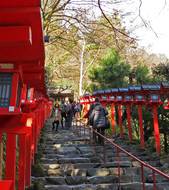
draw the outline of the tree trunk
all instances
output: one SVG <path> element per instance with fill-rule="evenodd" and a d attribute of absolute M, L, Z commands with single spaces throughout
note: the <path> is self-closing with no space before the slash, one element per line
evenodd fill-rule
<path fill-rule="evenodd" d="M 83 37 L 82 43 L 82 47 L 80 55 L 80 74 L 79 89 L 79 96 L 82 96 L 83 94 L 83 74 L 84 60 L 84 55 L 86 42 L 84 38 Z"/>

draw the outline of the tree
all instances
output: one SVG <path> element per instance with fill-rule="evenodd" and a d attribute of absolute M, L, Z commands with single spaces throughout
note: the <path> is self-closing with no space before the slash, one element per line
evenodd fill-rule
<path fill-rule="evenodd" d="M 96 88 L 104 88 L 121 87 L 126 86 L 128 83 L 128 78 L 130 71 L 130 65 L 126 63 L 122 59 L 116 51 L 112 49 L 110 49 L 104 57 L 98 66 L 91 69 L 89 76 L 89 77 L 93 83 L 94 83 Z"/>
<path fill-rule="evenodd" d="M 151 69 L 147 68 L 149 67 L 143 64 L 138 64 L 134 69 L 133 67 L 131 74 L 132 72 L 132 77 L 133 77 L 135 81 L 134 80 L 132 84 L 146 84 L 150 82 L 151 81 L 150 70 Z"/>
<path fill-rule="evenodd" d="M 157 67 L 152 68 L 153 75 L 155 80 L 162 81 L 169 81 L 169 60 L 166 60 L 166 62 L 163 62 L 156 66 Z"/>

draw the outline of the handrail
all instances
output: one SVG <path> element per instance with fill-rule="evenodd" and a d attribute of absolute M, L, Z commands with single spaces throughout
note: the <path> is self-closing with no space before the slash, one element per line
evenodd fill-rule
<path fill-rule="evenodd" d="M 138 161 L 136 162 L 140 163 L 141 170 L 141 174 L 142 188 L 143 190 L 147 189 L 145 188 L 144 173 L 144 167 L 150 169 L 152 172 L 153 188 L 153 190 L 155 190 L 157 189 L 156 184 L 156 174 L 157 174 L 169 180 L 169 175 L 168 175 L 164 173 L 158 169 L 143 161 L 138 158 L 121 147 L 108 138 L 99 133 L 91 127 L 87 126 L 85 123 L 81 122 L 81 125 L 75 127 L 85 128 L 83 135 L 85 135 L 85 130 L 88 129 L 90 134 L 91 132 L 95 133 L 100 136 L 105 140 L 115 147 L 116 149 L 116 154 L 118 158 L 118 162 L 120 161 L 120 157 L 119 152 L 123 152 L 124 153 L 135 161 Z M 118 164 L 118 175 L 120 179 L 120 165 L 120 164 Z M 119 186 L 120 184 L 120 180 L 119 181 Z M 91 139 L 91 134 L 90 137 Z M 104 151 L 105 153 L 105 150 Z"/>
<path fill-rule="evenodd" d="M 149 168 L 150 169 L 154 170 L 155 171 L 164 177 L 166 177 L 169 181 L 169 175 L 166 174 L 162 172 L 156 168 L 150 165 L 139 159 L 135 156 L 130 153 L 115 143 L 113 142 L 109 139 L 96 131 L 97 130 L 92 129 L 92 130 L 103 138 L 107 141 L 111 143 L 112 145 L 121 150 L 121 152 L 125 153 L 126 154 L 130 157 L 134 159 L 134 160 L 139 162 L 140 163 L 144 166 Z"/>

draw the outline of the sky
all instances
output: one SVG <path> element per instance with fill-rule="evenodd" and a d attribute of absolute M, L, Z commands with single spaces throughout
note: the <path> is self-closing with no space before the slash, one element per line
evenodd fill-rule
<path fill-rule="evenodd" d="M 132 23 L 131 21 L 131 17 L 126 18 L 126 27 L 129 29 L 137 25 L 141 26 L 134 30 L 133 34 L 137 36 L 138 40 L 138 44 L 142 47 L 145 47 L 146 50 L 151 53 L 161 54 L 165 54 L 169 59 L 169 1 L 165 0 L 142 0 L 141 11 L 140 10 L 141 17 L 146 21 L 144 22 L 148 23 L 148 27 L 145 27 L 141 19 L 138 15 L 139 13 L 138 9 L 139 5 L 139 0 L 135 0 L 131 4 L 131 5 L 126 7 L 126 9 L 128 8 L 132 10 L 135 10 L 133 15 L 131 16 L 136 19 Z M 125 7 L 124 5 L 123 10 Z"/>
<path fill-rule="evenodd" d="M 123 15 L 123 22 L 126 27 L 127 31 L 132 31 L 131 36 L 138 38 L 138 43 L 140 47 L 144 47 L 149 53 L 162 54 L 166 55 L 169 59 L 169 0 L 102 0 L 102 7 L 106 12 L 111 14 L 114 9 L 119 11 Z M 85 6 L 89 7 L 88 2 L 93 2 L 92 10 L 96 16 L 99 16 L 101 13 L 97 6 L 97 0 L 76 0 L 75 2 L 79 7 Z M 140 2 L 142 2 L 140 9 L 140 17 L 139 14 L 139 10 Z M 146 27 L 142 20 L 143 19 L 146 24 Z"/>

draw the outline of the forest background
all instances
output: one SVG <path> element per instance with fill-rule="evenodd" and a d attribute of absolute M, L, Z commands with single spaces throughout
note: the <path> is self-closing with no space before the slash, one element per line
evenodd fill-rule
<path fill-rule="evenodd" d="M 115 87 L 125 87 L 129 85 L 133 85 L 159 83 L 162 81 L 169 81 L 169 59 L 164 55 L 149 54 L 145 49 L 139 47 L 137 36 L 134 35 L 134 30 L 139 27 L 148 27 L 155 35 L 155 31 L 151 28 L 151 23 L 147 23 L 145 19 L 141 15 L 142 0 L 138 0 L 137 18 L 134 18 L 140 20 L 141 25 L 135 25 L 129 30 L 124 26 L 123 22 L 126 17 L 135 13 L 126 9 L 122 11 L 118 10 L 118 5 L 123 4 L 132 3 L 132 0 L 114 0 L 110 1 L 102 0 L 43 0 L 42 12 L 44 23 L 44 29 L 47 41 L 46 46 L 46 83 L 48 88 L 56 88 L 61 91 L 67 89 L 72 89 L 77 97 L 97 89 L 105 89 Z M 162 109 L 159 109 L 159 121 L 161 128 L 161 132 L 164 137 L 164 148 L 166 152 L 168 149 L 168 130 L 166 130 L 169 123 L 169 116 L 168 112 Z M 153 131 L 151 111 L 146 110 L 144 118 L 144 128 L 147 140 L 151 136 Z M 138 119 L 136 115 L 136 111 L 133 110 L 133 126 L 135 126 L 135 134 L 139 136 L 138 131 Z M 135 20 L 131 20 L 131 25 Z"/>

